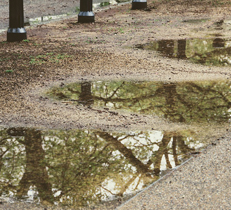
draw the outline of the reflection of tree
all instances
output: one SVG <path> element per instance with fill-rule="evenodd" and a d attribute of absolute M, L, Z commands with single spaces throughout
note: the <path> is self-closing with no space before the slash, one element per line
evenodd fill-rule
<path fill-rule="evenodd" d="M 25 171 L 18 185 L 17 190 L 17 197 L 20 198 L 26 197 L 29 190 L 31 186 L 36 186 L 40 199 L 42 202 L 46 201 L 53 204 L 54 199 L 52 191 L 51 185 L 49 181 L 48 173 L 46 169 L 46 165 L 43 163 L 45 155 L 44 151 L 42 147 L 42 136 L 40 131 L 32 129 L 26 129 L 20 128 L 18 129 L 10 129 L 7 131 L 13 135 L 23 135 L 25 140 L 19 140 L 19 142 L 25 146 L 26 160 L 25 167 Z"/>
<path fill-rule="evenodd" d="M 187 123 L 192 122 L 227 122 L 230 118 L 231 99 L 230 92 L 230 81 L 218 82 L 194 82 L 174 83 L 152 82 L 123 82 L 100 82 L 92 83 L 91 91 L 91 95 L 95 105 L 112 107 L 115 109 L 128 109 L 133 112 L 148 113 L 146 114 L 155 113 L 168 119 L 175 122 L 183 122 Z M 76 89 L 80 88 L 80 84 L 70 84 L 64 89 L 52 89 L 50 94 L 65 93 L 69 99 L 78 98 L 74 91 Z"/>
<path fill-rule="evenodd" d="M 66 100 L 71 97 L 74 101 L 78 101 L 79 103 L 84 105 L 89 106 L 94 104 L 94 98 L 92 95 L 91 89 L 92 85 L 91 82 L 81 82 L 77 88 L 72 86 L 68 86 L 68 89 L 66 89 L 62 87 L 60 88 L 64 91 L 56 91 L 54 88 L 52 94 L 56 96 L 55 97 L 59 99 Z"/>
<path fill-rule="evenodd" d="M 224 47 L 225 43 L 225 40 L 220 38 L 216 38 L 218 39 L 214 39 L 212 44 L 214 49 L 212 51 L 201 53 L 195 53 L 191 58 L 194 62 L 199 63 L 206 65 L 210 65 L 221 66 L 231 65 L 231 47 Z"/>
<path fill-rule="evenodd" d="M 193 149 L 188 146 L 192 139 L 183 136 L 180 132 L 176 133 L 164 132 L 162 137 L 153 140 L 148 132 L 144 132 L 128 134 L 118 133 L 111 133 L 100 131 L 55 131 L 43 132 L 33 129 L 23 129 L 23 136 L 11 137 L 6 135 L 5 130 L 1 131 L 0 144 L 2 149 L 0 162 L 2 167 L 0 172 L 1 180 L 5 180 L 0 185 L 5 186 L 1 192 L 8 196 L 11 191 L 19 198 L 25 197 L 32 185 L 36 186 L 40 200 L 46 201 L 50 203 L 57 201 L 65 205 L 83 206 L 90 202 L 96 202 L 105 198 L 105 193 L 119 196 L 123 196 L 129 189 L 140 189 L 140 187 L 156 180 L 161 170 L 161 160 L 165 158 L 167 168 L 171 168 L 173 164 L 176 165 L 180 164 L 179 158 L 184 158 Z M 109 189 L 107 183 L 110 180 L 115 183 L 115 189 Z M 168 157 L 173 156 L 173 163 Z M 7 132 L 16 135 L 16 132 Z"/>
<path fill-rule="evenodd" d="M 118 142 L 118 138 L 114 137 L 109 134 L 105 132 L 98 132 L 97 134 L 106 141 L 113 145 L 115 149 L 119 151 L 122 155 L 123 154 L 126 159 L 129 160 L 130 163 L 137 168 L 137 172 L 146 174 L 147 172 L 151 172 L 150 168 L 149 170 L 149 165 L 144 164 L 144 163 L 135 157 L 131 149 L 129 149 L 123 144 L 119 141 Z"/>

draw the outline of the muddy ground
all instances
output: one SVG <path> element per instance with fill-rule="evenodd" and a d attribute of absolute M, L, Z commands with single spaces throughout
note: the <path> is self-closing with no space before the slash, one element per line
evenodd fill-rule
<path fill-rule="evenodd" d="M 231 5 L 225 1 L 188 1 L 176 0 L 174 1 L 148 1 L 148 8 L 144 10 L 131 10 L 131 4 L 112 8 L 95 13 L 95 23 L 87 24 L 77 24 L 77 17 L 47 24 L 27 27 L 28 39 L 19 43 L 6 43 L 6 33 L 0 34 L 0 108 L 0 127 L 36 127 L 42 129 L 62 129 L 83 128 L 114 130 L 142 129 L 175 130 L 179 125 L 154 116 L 144 115 L 136 115 L 126 112 L 120 112 L 116 115 L 111 115 L 111 112 L 102 108 L 94 109 L 82 106 L 74 106 L 73 104 L 54 101 L 44 96 L 44 92 L 50 87 L 63 85 L 72 82 L 103 80 L 141 80 L 164 81 L 168 82 L 181 81 L 231 79 L 230 67 L 203 66 L 198 64 L 193 64 L 185 60 L 178 60 L 161 57 L 156 51 L 146 51 L 134 48 L 135 45 L 163 39 L 181 39 L 194 38 L 215 37 L 218 32 L 213 24 L 222 20 L 231 20 Z M 218 33 L 225 38 L 230 38 L 230 30 L 225 28 Z M 193 19 L 206 19 L 206 21 L 186 21 Z M 47 55 L 42 61 L 37 58 L 42 55 Z M 218 130 L 216 135 L 221 135 Z"/>

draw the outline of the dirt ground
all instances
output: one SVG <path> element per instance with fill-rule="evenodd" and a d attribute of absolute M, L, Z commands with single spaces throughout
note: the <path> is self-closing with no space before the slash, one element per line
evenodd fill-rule
<path fill-rule="evenodd" d="M 230 67 L 212 67 L 189 63 L 188 61 L 177 60 L 161 57 L 157 52 L 134 49 L 135 44 L 142 44 L 152 41 L 164 39 L 179 39 L 213 37 L 218 33 L 214 27 L 214 23 L 223 20 L 231 20 L 231 6 L 229 2 L 208 0 L 202 1 L 175 0 L 171 1 L 148 1 L 148 8 L 144 10 L 131 10 L 131 5 L 127 4 L 123 6 L 113 7 L 106 10 L 95 12 L 95 23 L 87 24 L 77 24 L 77 17 L 47 24 L 27 27 L 28 39 L 19 43 L 6 43 L 6 33 L 0 34 L 0 108 L 0 127 L 31 127 L 57 129 L 85 128 L 114 130 L 151 129 L 176 129 L 178 125 L 154 116 L 144 115 L 133 115 L 124 111 L 112 116 L 110 112 L 106 110 L 101 111 L 90 109 L 86 107 L 77 107 L 72 105 L 54 101 L 45 97 L 44 93 L 47 88 L 72 82 L 104 80 L 132 80 L 175 81 L 231 79 Z M 230 32 L 227 28 L 218 32 L 225 38 L 230 37 Z M 208 21 L 190 23 L 185 20 L 205 19 Z M 66 55 L 54 63 L 52 58 L 59 55 Z M 47 55 L 41 63 L 36 59 L 40 55 Z"/>

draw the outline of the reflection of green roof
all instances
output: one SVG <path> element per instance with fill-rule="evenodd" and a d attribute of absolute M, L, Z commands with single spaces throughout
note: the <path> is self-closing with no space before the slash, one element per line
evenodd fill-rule
<path fill-rule="evenodd" d="M 53 88 L 47 93 L 51 96 L 57 99 L 68 100 L 73 100 L 89 106 L 93 105 L 99 107 L 107 107 L 115 109 L 123 109 L 135 112 L 149 114 L 155 114 L 166 118 L 174 122 L 183 122 L 187 123 L 194 122 L 227 122 L 230 118 L 231 99 L 230 90 L 231 81 L 217 81 L 195 82 L 168 83 L 158 82 L 134 82 L 124 81 L 106 82 L 102 81 L 100 82 L 91 82 L 83 88 L 82 83 L 76 83 L 70 84 L 62 88 Z"/>

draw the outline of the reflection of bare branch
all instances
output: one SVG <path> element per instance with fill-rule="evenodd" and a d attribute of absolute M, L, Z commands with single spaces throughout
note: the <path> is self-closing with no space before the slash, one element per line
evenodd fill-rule
<path fill-rule="evenodd" d="M 107 191 L 111 194 L 116 196 L 117 195 L 119 194 L 116 194 L 105 188 L 106 187 L 101 186 L 101 188 Z"/>
<path fill-rule="evenodd" d="M 0 153 L 0 158 L 2 158 L 10 149 L 8 147 L 8 149 L 1 154 Z"/>
<path fill-rule="evenodd" d="M 73 94 L 80 94 L 82 92 L 78 91 L 75 91 L 72 89 L 68 87 L 67 90 L 68 88 L 68 92 L 69 91 Z"/>
<path fill-rule="evenodd" d="M 0 140 L 0 145 L 4 145 L 8 138 L 4 138 Z"/>
<path fill-rule="evenodd" d="M 196 84 L 191 82 L 189 84 L 193 87 L 194 87 L 201 93 L 206 93 L 208 92 L 213 93 L 217 95 L 219 94 L 224 102 L 227 104 L 228 104 L 228 106 L 231 106 L 231 103 L 225 95 L 221 92 L 217 90 L 212 89 L 212 87 L 210 86 L 207 88 L 202 88 Z M 220 97 L 214 97 L 212 98 L 207 99 L 209 100 L 214 99 L 214 100 Z M 227 106 L 223 106 L 226 107 L 227 107 Z"/>
<path fill-rule="evenodd" d="M 134 174 L 133 176 L 127 183 L 123 185 L 119 193 L 117 193 L 117 196 L 119 196 L 123 197 L 124 192 L 128 189 L 128 188 L 135 180 L 139 175 L 138 173 L 136 176 Z"/>
<path fill-rule="evenodd" d="M 176 136 L 173 136 L 173 140 L 172 145 L 173 155 L 175 163 L 176 166 L 180 164 L 179 163 L 176 149 Z"/>
<path fill-rule="evenodd" d="M 134 189 L 134 190 L 138 190 L 137 189 L 143 177 L 144 176 L 146 175 L 141 175 L 139 178 L 139 179 Z"/>
<path fill-rule="evenodd" d="M 171 164 L 169 160 L 168 150 L 165 150 L 164 156 L 165 154 L 166 163 L 168 168 L 172 168 Z"/>
<path fill-rule="evenodd" d="M 108 97 L 108 99 L 111 99 L 116 93 L 125 83 L 124 81 L 123 83 L 114 90 L 111 96 Z"/>
<path fill-rule="evenodd" d="M 116 138 L 105 132 L 98 131 L 97 134 L 106 141 L 112 143 L 115 148 L 119 151 L 129 160 L 132 165 L 136 167 L 138 172 L 143 173 L 151 172 L 151 171 L 148 166 L 143 163 L 138 159 L 133 154 L 131 149 L 129 149 L 125 146 L 119 141 L 118 142 L 117 138 Z"/>
<path fill-rule="evenodd" d="M 91 97 L 95 100 L 104 101 L 106 103 L 110 101 L 111 103 L 122 102 L 129 102 L 131 105 L 132 106 L 137 103 L 138 103 L 143 100 L 146 99 L 144 100 L 153 99 L 151 98 L 156 99 L 154 98 L 162 92 L 159 89 L 162 89 L 160 88 L 157 90 L 153 93 L 153 91 L 151 91 L 150 95 L 142 95 L 138 97 L 138 96 L 134 98 L 106 98 L 95 96 L 95 95 Z"/>
<path fill-rule="evenodd" d="M 177 138 L 177 142 L 178 146 L 184 155 L 185 154 L 186 154 L 190 151 L 195 151 L 195 149 L 193 148 L 187 147 L 189 146 L 185 144 L 184 137 L 182 136 L 178 136 Z"/>
<path fill-rule="evenodd" d="M 96 157 L 95 155 L 95 157 L 91 159 L 91 158 L 94 154 L 93 152 L 89 157 L 89 161 L 93 161 L 99 157 L 100 157 L 100 156 L 104 151 L 106 148 L 110 146 L 110 143 L 109 143 L 105 145 L 103 149 L 99 152 L 98 152 Z"/>
<path fill-rule="evenodd" d="M 120 139 L 117 140 L 120 141 L 120 142 L 130 137 L 133 137 L 134 139 L 135 135 L 128 134 L 130 135 L 127 135 Z"/>
<path fill-rule="evenodd" d="M 160 171 L 161 160 L 163 155 L 164 155 L 167 150 L 167 147 L 171 139 L 171 135 L 169 133 L 165 132 L 162 140 L 160 146 L 159 144 L 159 149 L 156 154 L 155 156 L 154 167 L 154 171 L 155 175 L 158 175 Z"/>

